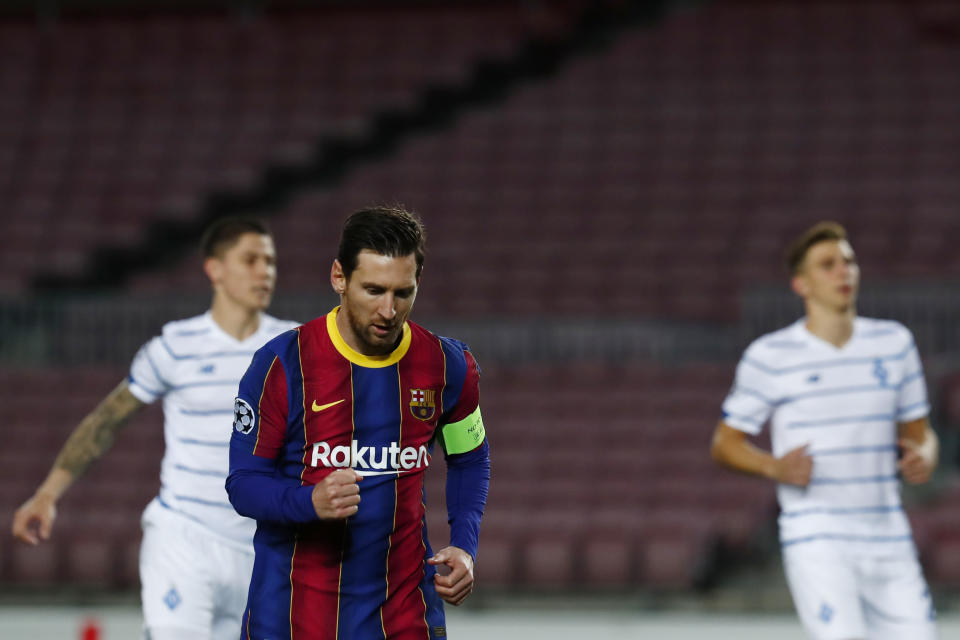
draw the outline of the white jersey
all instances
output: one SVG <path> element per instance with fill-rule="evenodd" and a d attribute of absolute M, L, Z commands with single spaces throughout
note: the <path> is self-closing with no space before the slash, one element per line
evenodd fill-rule
<path fill-rule="evenodd" d="M 274 337 L 299 325 L 262 314 L 259 330 L 240 342 L 219 328 L 209 311 L 203 315 L 164 324 L 161 335 L 149 340 L 134 357 L 129 378 L 129 389 L 141 402 L 150 403 L 163 396 L 165 450 L 161 468 L 161 489 L 157 499 L 161 505 L 199 523 L 227 540 L 247 548 L 252 544 L 255 521 L 238 515 L 230 503 L 224 487 L 229 466 L 229 444 L 232 425 L 234 400 L 240 380 L 250 363 L 254 352 Z"/>
<path fill-rule="evenodd" d="M 723 405 L 724 423 L 749 434 L 758 434 L 769 418 L 773 454 L 778 457 L 799 446 L 809 445 L 808 452 L 813 458 L 812 476 L 807 488 L 779 484 L 781 542 L 784 547 L 819 540 L 855 544 L 858 554 L 886 554 L 914 548 L 909 524 L 901 505 L 897 472 L 898 440 L 897 424 L 925 417 L 930 412 L 921 362 L 910 331 L 898 322 L 856 318 L 851 339 L 840 349 L 812 334 L 805 328 L 805 319 L 753 342 L 745 352 L 737 368 L 735 384 Z"/>

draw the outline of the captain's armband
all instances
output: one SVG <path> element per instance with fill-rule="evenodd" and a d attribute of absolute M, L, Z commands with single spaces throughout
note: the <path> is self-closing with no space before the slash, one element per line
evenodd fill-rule
<path fill-rule="evenodd" d="M 485 437 L 485 432 L 479 405 L 469 416 L 457 422 L 445 425 L 442 429 L 442 435 L 446 452 L 449 455 L 465 453 L 471 451 L 480 445 Z"/>

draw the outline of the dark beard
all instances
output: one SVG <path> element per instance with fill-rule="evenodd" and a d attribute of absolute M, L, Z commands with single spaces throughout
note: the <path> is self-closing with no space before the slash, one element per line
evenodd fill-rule
<path fill-rule="evenodd" d="M 370 355 L 386 355 L 392 352 L 399 344 L 402 338 L 402 332 L 398 332 L 396 339 L 388 343 L 376 343 L 370 342 L 367 338 L 372 328 L 364 326 L 356 322 L 354 317 L 348 313 L 348 322 L 354 334 L 366 349 L 372 352 Z"/>

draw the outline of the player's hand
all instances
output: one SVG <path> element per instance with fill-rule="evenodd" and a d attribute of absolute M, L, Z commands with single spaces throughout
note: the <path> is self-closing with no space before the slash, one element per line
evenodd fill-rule
<path fill-rule="evenodd" d="M 812 474 L 813 458 L 807 453 L 808 445 L 803 445 L 790 451 L 782 457 L 776 459 L 775 467 L 776 471 L 776 480 L 781 483 L 804 487 L 808 486 Z"/>
<path fill-rule="evenodd" d="M 429 564 L 437 566 L 437 572 L 434 579 L 437 594 L 446 602 L 458 607 L 472 592 L 474 581 L 473 569 L 474 563 L 472 556 L 462 549 L 449 545 L 427 560 Z"/>
<path fill-rule="evenodd" d="M 928 458 L 923 447 L 911 439 L 901 438 L 898 442 L 904 453 L 898 463 L 899 469 L 904 480 L 911 484 L 920 484 L 928 482 L 936 466 L 936 461 Z"/>
<path fill-rule="evenodd" d="M 18 508 L 14 515 L 12 533 L 16 538 L 31 545 L 36 546 L 40 541 L 49 539 L 56 516 L 55 498 L 45 493 L 37 493 Z"/>
<path fill-rule="evenodd" d="M 362 481 L 362 475 L 351 469 L 339 469 L 329 474 L 319 483 L 314 486 L 312 494 L 313 505 L 318 516 L 322 519 L 344 519 L 357 513 L 360 499 L 358 482 Z"/>

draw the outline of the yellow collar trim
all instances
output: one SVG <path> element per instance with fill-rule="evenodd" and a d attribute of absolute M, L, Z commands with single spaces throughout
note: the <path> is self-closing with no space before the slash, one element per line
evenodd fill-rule
<path fill-rule="evenodd" d="M 371 368 L 383 368 L 397 363 L 408 351 L 412 338 L 412 333 L 408 323 L 404 322 L 401 341 L 398 346 L 391 353 L 380 356 L 362 354 L 356 351 L 345 342 L 340 333 L 336 323 L 336 319 L 340 309 L 339 305 L 326 315 L 326 322 L 328 333 L 334 346 L 341 355 L 349 361 L 360 366 Z"/>

